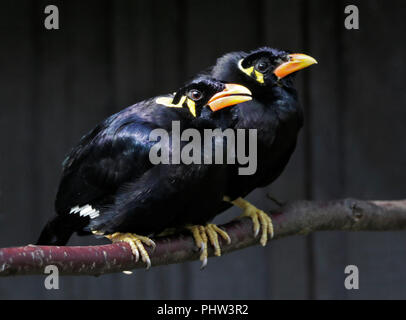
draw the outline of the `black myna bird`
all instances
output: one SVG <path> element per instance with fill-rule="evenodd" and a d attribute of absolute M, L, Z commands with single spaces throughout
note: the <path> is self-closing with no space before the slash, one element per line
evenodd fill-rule
<path fill-rule="evenodd" d="M 218 110 L 251 100 L 251 92 L 244 86 L 224 83 L 207 78 L 201 77 L 190 82 L 176 93 L 146 100 L 129 107 L 108 118 L 81 139 L 79 143 L 69 154 L 63 164 L 63 172 L 56 198 L 55 207 L 57 215 L 47 223 L 38 240 L 37 245 L 65 245 L 74 231 L 79 235 L 95 234 L 103 235 L 115 242 L 124 241 L 129 243 L 135 256 L 140 255 L 149 268 L 151 262 L 143 244 L 154 247 L 154 243 L 149 237 L 160 233 L 169 228 L 188 227 L 192 232 L 198 245 L 202 251 L 201 259 L 204 265 L 207 263 L 207 246 L 208 240 L 214 245 L 216 254 L 221 255 L 217 234 L 229 241 L 228 235 L 216 226 L 208 223 L 220 210 L 227 182 L 227 171 L 223 165 L 186 164 L 152 164 L 149 157 L 151 148 L 157 144 L 149 138 L 153 129 L 161 129 L 171 132 L 173 121 L 178 121 L 182 130 L 186 128 L 195 128 L 200 131 L 207 128 L 217 128 L 224 119 L 220 116 L 213 116 Z M 166 151 L 171 152 L 171 145 L 165 145 Z"/>
<path fill-rule="evenodd" d="M 261 244 L 265 246 L 269 235 L 273 236 L 273 228 L 271 220 L 268 215 L 242 198 L 247 195 L 256 188 L 264 187 L 270 184 L 280 176 L 295 149 L 299 132 L 303 124 L 303 111 L 299 104 L 297 94 L 291 77 L 295 72 L 317 63 L 316 59 L 303 54 L 291 54 L 285 51 L 265 47 L 249 52 L 235 52 L 229 53 L 218 59 L 216 65 L 210 70 L 210 76 L 222 81 L 242 84 L 251 90 L 253 96 L 253 100 L 239 105 L 229 110 L 238 121 L 234 124 L 234 129 L 241 129 L 254 128 L 258 130 L 257 172 L 250 176 L 243 176 L 236 174 L 236 168 L 229 179 L 225 201 L 244 209 L 244 215 L 249 217 L 253 220 L 255 236 L 257 236 L 262 226 Z M 226 204 L 219 210 L 224 210 L 231 205 Z"/>

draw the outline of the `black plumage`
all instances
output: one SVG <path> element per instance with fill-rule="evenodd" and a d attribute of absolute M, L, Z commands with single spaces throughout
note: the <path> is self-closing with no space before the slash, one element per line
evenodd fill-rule
<path fill-rule="evenodd" d="M 151 262 L 141 242 L 153 246 L 153 241 L 145 236 L 156 235 L 169 228 L 189 227 L 201 252 L 203 267 L 207 262 L 207 241 L 209 237 L 217 256 L 221 255 L 217 234 L 229 242 L 230 238 L 225 232 L 209 222 L 232 204 L 244 209 L 244 214 L 253 220 L 255 236 L 262 229 L 261 244 L 265 245 L 269 236 L 273 237 L 273 225 L 269 216 L 243 199 L 252 190 L 269 185 L 281 174 L 295 149 L 299 132 L 303 124 L 303 112 L 298 101 L 292 78 L 294 72 L 316 63 L 313 58 L 300 54 L 290 54 L 284 51 L 268 48 L 261 48 L 251 52 L 232 52 L 219 59 L 208 75 L 199 76 L 173 95 L 143 101 L 112 116 L 100 124 L 81 140 L 68 156 L 63 165 L 63 174 L 55 204 L 57 216 L 48 223 L 41 234 L 37 244 L 64 245 L 74 231 L 81 235 L 92 233 L 105 235 L 114 241 L 129 241 L 135 256 L 140 254 L 149 267 Z M 235 165 L 221 164 L 189 164 L 153 165 L 149 158 L 149 152 L 155 143 L 148 138 L 153 129 L 165 129 L 170 135 L 173 121 L 180 121 L 180 131 L 189 128 L 197 129 L 201 134 L 204 129 L 257 129 L 257 169 L 254 174 L 246 176 L 239 174 L 238 158 Z M 214 112 L 232 104 L 236 106 Z M 166 148 L 171 151 L 172 140 Z M 225 106 L 223 100 L 231 101 Z"/>
<path fill-rule="evenodd" d="M 229 176 L 226 194 L 232 200 L 244 197 L 255 189 L 267 186 L 277 179 L 283 171 L 296 147 L 298 136 L 303 124 L 303 111 L 298 101 L 298 96 L 293 84 L 293 76 L 295 72 L 317 62 L 311 57 L 300 54 L 291 54 L 285 51 L 264 47 L 250 52 L 235 52 L 229 53 L 218 59 L 216 65 L 211 68 L 210 75 L 218 80 L 242 84 L 252 91 L 253 100 L 238 105 L 230 111 L 237 120 L 233 125 L 233 129 L 257 129 L 258 143 L 257 161 L 258 165 L 256 173 L 250 176 L 238 175 L 236 167 L 230 168 L 232 172 Z M 222 205 L 220 211 L 227 209 L 231 204 Z"/>
<path fill-rule="evenodd" d="M 74 231 L 83 236 L 92 232 L 100 234 L 111 234 L 117 232 L 134 233 L 144 235 L 157 234 L 165 229 L 193 224 L 204 224 L 214 216 L 221 204 L 226 184 L 226 171 L 223 165 L 206 165 L 202 164 L 182 165 L 153 165 L 149 158 L 149 152 L 154 142 L 148 138 L 153 129 L 163 129 L 170 133 L 173 121 L 179 121 L 180 129 L 193 128 L 200 130 L 219 127 L 223 121 L 230 121 L 229 112 L 227 108 L 217 113 L 212 111 L 207 105 L 210 99 L 217 93 L 227 91 L 229 85 L 203 77 L 193 80 L 175 94 L 161 97 L 170 107 L 157 103 L 157 98 L 150 99 L 131 106 L 108 118 L 87 134 L 69 154 L 63 164 L 63 172 L 55 203 L 56 216 L 44 228 L 37 243 L 41 245 L 65 245 Z M 252 98 L 247 97 L 248 89 L 241 97 L 243 102 Z"/>
<path fill-rule="evenodd" d="M 295 148 L 299 131 L 303 125 L 303 112 L 297 98 L 297 93 L 290 77 L 279 80 L 272 72 L 278 65 L 278 61 L 282 61 L 289 53 L 269 48 L 261 48 L 250 53 L 240 52 L 230 53 L 219 59 L 210 74 L 215 78 L 223 81 L 239 83 L 248 87 L 253 94 L 253 100 L 237 106 L 230 111 L 237 115 L 238 120 L 235 124 L 234 129 L 246 129 L 253 128 L 258 130 L 258 170 L 253 176 L 234 176 L 237 181 L 230 183 L 229 197 L 233 198 L 245 196 L 255 188 L 267 186 L 279 176 L 288 162 Z M 264 76 L 264 84 L 260 83 L 240 70 L 238 66 L 241 59 L 252 66 L 262 61 L 266 62 L 269 66 Z"/>

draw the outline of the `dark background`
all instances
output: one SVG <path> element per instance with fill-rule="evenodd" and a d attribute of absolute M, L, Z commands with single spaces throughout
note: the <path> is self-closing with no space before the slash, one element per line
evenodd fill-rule
<path fill-rule="evenodd" d="M 322 0 L 146 1 L 8 1 L 0 1 L 0 247 L 23 245 L 34 242 L 47 219 L 53 214 L 53 202 L 64 156 L 80 137 L 107 116 L 137 101 L 178 88 L 188 77 L 214 63 L 216 58 L 229 51 L 248 49 L 268 45 L 310 54 L 319 60 L 319 65 L 299 73 L 297 84 L 306 113 L 306 124 L 293 158 L 281 178 L 266 190 L 257 190 L 249 198 L 262 209 L 269 210 L 273 204 L 264 197 L 269 191 L 280 199 L 333 199 L 347 197 L 380 200 L 405 198 L 406 164 L 405 136 L 406 106 L 405 76 L 406 72 L 406 7 L 403 1 L 328 1 Z M 61 277 L 59 291 L 47 291 L 43 286 L 44 277 L 0 278 L 0 298 L 114 298 L 259 299 L 310 299 L 406 298 L 406 233 L 352 233 L 328 232 L 305 237 L 295 237 L 273 242 L 265 248 L 254 247 L 211 260 L 202 273 L 197 262 L 137 271 L 131 276 L 119 274 L 100 277 Z M 360 268 L 360 291 L 347 291 L 344 287 L 344 268 L 351 263 Z M 60 30 L 49 31 L 44 28 L 44 7 L 49 4 L 58 5 L 60 12 Z M 346 30 L 344 9 L 347 4 L 357 4 L 360 10 L 360 30 Z M 71 244 L 101 243 L 87 238 L 74 238 Z M 223 216 L 223 222 L 240 212 L 235 210 Z"/>

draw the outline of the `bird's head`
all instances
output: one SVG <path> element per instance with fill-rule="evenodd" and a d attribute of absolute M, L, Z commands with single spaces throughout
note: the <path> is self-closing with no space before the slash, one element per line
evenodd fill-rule
<path fill-rule="evenodd" d="M 267 47 L 263 47 L 255 50 L 248 53 L 244 52 L 235 52 L 227 54 L 218 60 L 212 71 L 211 75 L 217 79 L 241 83 L 252 89 L 277 85 L 288 85 L 290 76 L 296 72 L 317 63 L 316 59 L 304 54 L 293 54 L 285 51 Z"/>
<path fill-rule="evenodd" d="M 170 97 L 161 97 L 157 99 L 157 103 L 170 107 L 186 108 L 195 117 L 200 115 L 203 108 L 207 106 L 214 112 L 246 101 L 252 100 L 252 96 L 251 91 L 244 86 L 238 84 L 226 83 L 210 78 L 201 76 L 189 82 Z"/>

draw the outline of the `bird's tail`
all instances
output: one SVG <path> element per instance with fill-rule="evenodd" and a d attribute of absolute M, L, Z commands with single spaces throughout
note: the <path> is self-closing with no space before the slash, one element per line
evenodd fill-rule
<path fill-rule="evenodd" d="M 49 221 L 44 228 L 41 233 L 36 245 L 40 245 L 61 246 L 66 245 L 69 239 L 74 232 L 74 228 L 70 227 L 70 224 L 65 221 L 69 217 L 60 216 L 58 215 Z"/>

